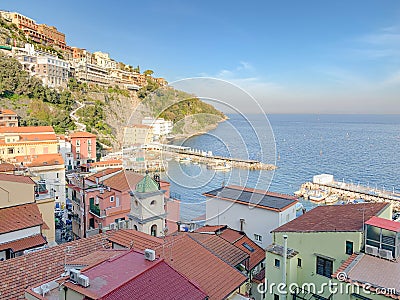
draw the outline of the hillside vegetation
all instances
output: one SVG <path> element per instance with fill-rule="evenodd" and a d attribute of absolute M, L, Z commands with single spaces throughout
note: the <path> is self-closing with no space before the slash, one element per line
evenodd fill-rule
<path fill-rule="evenodd" d="M 119 149 L 123 140 L 123 129 L 129 122 L 133 113 L 139 105 L 146 108 L 141 116 L 163 117 L 176 123 L 175 133 L 184 134 L 192 134 L 215 126 L 217 122 L 225 118 L 223 114 L 210 105 L 203 102 L 194 96 L 168 87 L 161 88 L 149 77 L 147 85 L 136 92 L 124 90 L 117 87 L 109 87 L 89 86 L 83 83 L 79 83 L 74 79 L 70 79 L 68 87 L 62 90 L 57 90 L 43 86 L 40 80 L 34 77 L 30 77 L 17 60 L 0 54 L 0 106 L 11 109 L 17 112 L 21 118 L 21 126 L 52 125 L 57 133 L 65 133 L 75 129 L 75 125 L 70 116 L 71 111 L 77 107 L 75 100 L 85 103 L 85 107 L 79 110 L 77 114 L 79 121 L 87 126 L 87 130 L 98 135 L 101 142 Z M 133 120 L 139 122 L 139 118 Z"/>

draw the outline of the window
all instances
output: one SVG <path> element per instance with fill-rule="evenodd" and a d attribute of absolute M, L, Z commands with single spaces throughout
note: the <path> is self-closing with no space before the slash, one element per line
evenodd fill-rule
<path fill-rule="evenodd" d="M 114 202 L 114 196 L 111 196 L 110 198 L 110 202 Z"/>
<path fill-rule="evenodd" d="M 254 234 L 254 239 L 257 241 L 262 242 L 262 236 L 257 234 Z"/>
<path fill-rule="evenodd" d="M 254 252 L 256 250 L 247 243 L 245 242 L 241 244 L 245 247 L 245 248 L 251 252 Z"/>
<path fill-rule="evenodd" d="M 150 204 L 150 206 L 155 206 L 156 205 L 156 201 L 154 200 L 152 200 Z"/>
<path fill-rule="evenodd" d="M 317 256 L 316 265 L 316 273 L 323 276 L 330 278 L 333 272 L 333 261 L 328 259 Z"/>
<path fill-rule="evenodd" d="M 349 241 L 346 241 L 346 254 L 350 255 L 353 254 L 353 242 Z"/>
<path fill-rule="evenodd" d="M 8 154 L 14 154 L 14 148 L 8 148 Z"/>
<path fill-rule="evenodd" d="M 297 260 L 297 265 L 298 267 L 302 267 L 302 261 L 299 257 Z"/>
<path fill-rule="evenodd" d="M 279 300 L 279 295 L 278 294 L 274 294 L 274 300 Z"/>
<path fill-rule="evenodd" d="M 77 140 L 76 142 L 76 146 L 80 146 L 80 140 Z"/>
<path fill-rule="evenodd" d="M 151 226 L 151 235 L 156 237 L 157 235 L 157 224 L 156 226 L 155 224 Z"/>
<path fill-rule="evenodd" d="M 279 259 L 275 259 L 274 264 L 275 267 L 280 268 L 280 260 Z"/>

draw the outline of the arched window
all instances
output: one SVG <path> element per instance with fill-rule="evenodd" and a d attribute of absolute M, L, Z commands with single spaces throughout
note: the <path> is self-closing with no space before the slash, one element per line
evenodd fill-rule
<path fill-rule="evenodd" d="M 156 237 L 157 235 L 157 224 L 156 226 L 155 224 L 151 226 L 151 235 Z"/>

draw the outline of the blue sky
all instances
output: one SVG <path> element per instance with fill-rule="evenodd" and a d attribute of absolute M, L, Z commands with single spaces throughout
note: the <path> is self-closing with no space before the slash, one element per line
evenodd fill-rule
<path fill-rule="evenodd" d="M 189 77 L 206 76 L 220 78 L 238 85 L 254 96 L 267 113 L 400 113 L 400 2 L 396 0 L 306 1 L 138 1 L 87 1 L 69 0 L 61 6 L 46 0 L 2 0 L 0 9 L 20 12 L 42 23 L 53 25 L 66 34 L 68 44 L 94 51 L 101 50 L 109 53 L 115 59 L 145 69 L 153 69 L 156 75 L 172 81 Z M 243 104 L 241 99 L 232 99 L 232 104 L 247 112 L 256 112 L 257 108 Z"/>

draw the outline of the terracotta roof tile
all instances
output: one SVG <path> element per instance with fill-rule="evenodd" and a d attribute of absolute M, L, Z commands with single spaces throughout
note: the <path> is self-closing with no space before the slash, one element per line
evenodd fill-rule
<path fill-rule="evenodd" d="M 3 115 L 17 115 L 17 113 L 9 109 L 1 108 L 0 110 L 0 114 Z"/>
<path fill-rule="evenodd" d="M 250 255 L 249 264 L 249 269 L 251 270 L 262 262 L 265 258 L 265 252 L 263 248 L 262 248 L 253 241 L 248 237 L 245 234 L 243 237 L 235 242 L 234 245 L 245 252 Z M 250 250 L 253 249 L 255 250 Z"/>
<path fill-rule="evenodd" d="M 39 226 L 43 224 L 43 220 L 40 212 L 36 203 L 29 203 L 31 204 L 26 204 L 10 207 L 0 209 L 0 234 L 19 230 L 36 226 Z"/>
<path fill-rule="evenodd" d="M 16 168 L 13 164 L 7 163 L 1 163 L 0 166 L 0 172 L 10 172 L 16 170 Z"/>
<path fill-rule="evenodd" d="M 122 168 L 107 168 L 109 169 L 105 169 L 87 177 L 86 179 L 91 181 L 94 182 L 96 181 L 96 178 L 100 178 L 111 174 L 114 173 L 116 173 L 122 170 Z"/>
<path fill-rule="evenodd" d="M 295 219 L 283 225 L 272 231 L 273 232 L 316 232 L 339 231 L 361 231 L 363 227 L 363 221 L 367 220 L 372 217 L 380 213 L 384 208 L 391 204 L 385 203 L 362 203 L 358 204 L 341 205 L 327 206 L 319 206 L 315 208 Z"/>
<path fill-rule="evenodd" d="M 233 245 L 219 236 L 213 234 L 201 233 L 189 233 L 189 236 L 193 238 L 194 240 L 198 242 L 211 252 L 230 265 L 235 267 L 242 263 L 244 264 L 244 261 L 249 259 L 250 255 L 242 249 Z"/>
<path fill-rule="evenodd" d="M 127 250 L 123 249 L 119 250 L 115 249 L 101 249 L 96 251 L 95 251 L 85 256 L 81 257 L 78 258 L 68 262 L 68 265 L 74 265 L 89 266 L 96 265 L 104 261 L 120 255 L 127 252 Z"/>
<path fill-rule="evenodd" d="M 0 261 L 0 299 L 10 299 L 23 298 L 25 289 L 30 286 L 52 280 L 60 276 L 64 271 L 64 265 L 65 251 L 68 245 L 72 247 L 67 257 L 67 264 L 70 260 L 85 256 L 97 250 L 110 247 L 109 243 L 105 239 L 108 233 L 104 235 L 96 235 L 89 238 L 79 240 L 63 244 L 39 251 L 31 253 L 15 258 L 3 261 Z"/>
<path fill-rule="evenodd" d="M 109 239 L 110 242 L 115 243 L 124 247 L 133 248 L 137 250 L 143 251 L 146 249 L 155 249 L 163 244 L 163 240 L 135 230 L 130 230 L 119 230 L 114 233 Z"/>
<path fill-rule="evenodd" d="M 22 163 L 27 166 L 32 167 L 46 166 L 57 165 L 64 165 L 64 161 L 62 156 L 58 153 L 54 154 L 44 154 L 36 155 L 20 156 L 16 156 L 15 158 L 18 163 Z"/>
<path fill-rule="evenodd" d="M 71 138 L 96 138 L 96 135 L 88 132 L 75 132 L 71 134 L 68 136 Z"/>
<path fill-rule="evenodd" d="M 354 254 L 341 265 L 341 267 L 331 276 L 335 278 L 341 272 L 347 276 L 342 276 L 342 281 L 344 277 L 346 282 L 356 285 L 363 286 L 367 289 L 373 292 L 380 288 L 380 290 L 385 289 L 393 289 L 397 292 L 393 294 L 385 294 L 385 296 L 396 299 L 400 299 L 400 284 L 399 280 L 400 268 L 400 263 L 396 261 L 391 261 L 364 254 Z"/>
<path fill-rule="evenodd" d="M 7 174 L 0 174 L 0 181 L 6 181 L 22 183 L 35 185 L 35 182 L 28 176 L 19 175 Z"/>
<path fill-rule="evenodd" d="M 122 192 L 124 191 L 135 190 L 136 186 L 136 184 L 140 182 L 144 177 L 145 176 L 129 171 L 125 171 L 117 174 L 103 181 L 103 184 L 112 188 L 118 191 Z"/>
<path fill-rule="evenodd" d="M 0 133 L 54 133 L 54 131 L 53 127 L 49 126 L 30 126 L 26 127 L 1 127 L 0 129 Z"/>
<path fill-rule="evenodd" d="M 44 237 L 40 234 L 36 234 L 38 235 L 35 235 L 20 239 L 16 240 L 6 243 L 0 244 L 0 251 L 7 249 L 12 249 L 14 253 L 15 252 L 16 252 L 33 248 L 45 245 L 47 242 Z"/>
<path fill-rule="evenodd" d="M 244 233 L 234 230 L 230 228 L 227 228 L 227 229 L 221 232 L 220 235 L 223 238 L 231 243 L 233 243 L 240 239 L 244 236 Z"/>
<path fill-rule="evenodd" d="M 112 160 L 102 161 L 91 163 L 90 162 L 90 166 L 95 167 L 99 167 L 107 165 L 122 165 L 122 160 L 116 159 Z"/>
<path fill-rule="evenodd" d="M 46 141 L 51 141 L 56 142 L 58 141 L 56 135 L 54 134 L 21 134 L 20 136 L 20 140 L 15 143 L 27 142 Z"/>
<path fill-rule="evenodd" d="M 222 229 L 226 229 L 227 227 L 227 225 L 214 225 L 216 226 L 210 225 L 205 225 L 195 230 L 195 232 L 204 233 L 214 233 L 214 234 Z"/>

